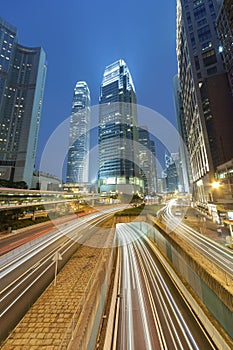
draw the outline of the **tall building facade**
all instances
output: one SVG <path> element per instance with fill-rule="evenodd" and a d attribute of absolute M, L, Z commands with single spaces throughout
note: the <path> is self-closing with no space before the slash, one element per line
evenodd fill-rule
<path fill-rule="evenodd" d="M 141 126 L 143 127 L 138 127 L 138 140 L 139 162 L 140 170 L 142 174 L 142 177 L 144 181 L 144 194 L 149 195 L 154 194 L 157 190 L 157 178 L 156 163 L 155 142 L 151 139 L 150 134 L 146 126 Z"/>
<path fill-rule="evenodd" d="M 164 179 L 164 183 L 163 186 L 164 192 L 173 193 L 171 192 L 179 191 L 181 181 L 182 181 L 181 169 L 180 162 L 179 153 L 175 153 L 169 154 L 165 151 L 165 168 L 162 173 L 162 178 Z"/>
<path fill-rule="evenodd" d="M 132 78 L 126 63 L 121 59 L 106 67 L 104 73 L 101 88 L 99 118 L 99 171 L 98 176 L 100 192 L 121 192 L 129 194 L 136 191 L 140 191 L 143 186 L 143 181 L 139 175 L 139 164 L 137 146 L 138 148 L 137 121 L 136 94 Z"/>
<path fill-rule="evenodd" d="M 188 134 L 187 136 L 184 120 L 183 108 L 182 97 L 178 75 L 176 75 L 173 80 L 174 92 L 174 97 L 176 117 L 179 134 L 180 138 L 179 147 L 179 151 L 181 175 L 179 178 L 180 180 L 180 186 L 179 191 L 187 193 L 191 193 L 191 187 L 192 183 L 191 174 L 190 163 L 187 149 L 186 145 L 187 145 Z"/>
<path fill-rule="evenodd" d="M 80 81 L 76 83 L 73 96 L 71 115 L 70 120 L 69 145 L 68 156 L 67 169 L 66 182 L 75 184 L 80 183 L 87 183 L 89 179 L 89 160 L 90 138 L 90 92 L 87 83 L 83 81 Z"/>
<path fill-rule="evenodd" d="M 220 8 L 221 2 L 214 0 L 177 0 L 177 42 L 178 74 L 180 85 L 183 112 L 182 115 L 185 132 L 187 136 L 187 144 L 193 181 L 193 197 L 197 204 L 205 209 L 210 202 L 213 202 L 213 195 L 211 185 L 215 179 L 216 167 L 232 158 L 233 140 L 229 126 L 231 125 L 233 105 L 232 98 L 229 93 L 229 85 L 222 57 L 219 40 L 216 28 L 216 18 Z"/>
<path fill-rule="evenodd" d="M 29 189 L 32 185 L 32 181 L 35 164 L 38 136 L 43 98 L 46 71 L 47 67 L 45 54 L 42 48 L 29 48 L 18 44 L 17 33 L 17 29 L 2 19 L 0 19 L 0 178 L 11 182 L 25 181 Z"/>
<path fill-rule="evenodd" d="M 217 18 L 217 26 L 222 47 L 222 51 L 226 69 L 228 74 L 229 81 L 231 86 L 231 92 L 233 97 L 233 40 L 233 7 L 232 0 L 224 0 L 224 1 Z"/>

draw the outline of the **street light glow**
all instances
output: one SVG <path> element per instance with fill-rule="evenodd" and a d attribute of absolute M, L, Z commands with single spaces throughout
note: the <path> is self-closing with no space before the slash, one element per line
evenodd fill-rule
<path fill-rule="evenodd" d="M 213 182 L 212 185 L 212 187 L 216 189 L 219 188 L 220 184 L 220 182 Z"/>

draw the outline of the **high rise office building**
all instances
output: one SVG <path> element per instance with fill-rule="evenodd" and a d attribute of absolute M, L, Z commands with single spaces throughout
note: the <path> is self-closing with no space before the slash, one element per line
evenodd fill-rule
<path fill-rule="evenodd" d="M 17 33 L 17 29 L 2 19 L 0 19 L 0 179 L 8 180 L 11 184 L 13 182 L 24 181 L 30 189 L 31 188 L 35 162 L 40 120 L 43 98 L 46 70 L 46 59 L 45 54 L 42 48 L 29 48 L 18 44 Z"/>
<path fill-rule="evenodd" d="M 213 193 L 211 184 L 215 179 L 215 174 L 217 166 L 232 158 L 233 140 L 229 126 L 231 124 L 233 105 L 232 97 L 229 93 L 229 85 L 222 57 L 219 40 L 216 28 L 216 18 L 220 7 L 221 1 L 213 0 L 177 0 L 177 42 L 178 74 L 180 86 L 182 105 L 182 115 L 185 132 L 187 136 L 187 144 L 193 181 L 193 198 L 200 207 L 207 208 L 208 203 L 213 202 Z"/>
<path fill-rule="evenodd" d="M 87 83 L 83 81 L 80 81 L 76 83 L 73 96 L 71 115 L 70 120 L 69 145 L 66 181 L 68 183 L 76 184 L 87 183 L 89 175 L 89 158 L 90 136 L 90 92 Z"/>
<path fill-rule="evenodd" d="M 180 177 L 181 179 L 179 172 L 180 172 L 179 155 L 178 153 L 173 153 L 170 155 L 166 153 L 165 154 L 165 162 L 166 168 L 165 172 L 166 176 L 166 180 L 167 192 L 174 192 L 178 190 L 179 189 Z"/>
<path fill-rule="evenodd" d="M 228 74 L 229 81 L 231 86 L 231 92 L 233 97 L 233 7 L 232 0 L 224 0 L 217 18 L 217 26 L 219 34 L 221 44 L 221 48 L 225 64 L 226 69 Z"/>
<path fill-rule="evenodd" d="M 150 134 L 146 126 L 141 126 L 143 127 L 138 127 L 138 142 L 139 160 L 140 170 L 142 174 L 142 177 L 144 181 L 144 194 L 149 195 L 154 194 L 157 190 L 157 179 L 156 162 L 155 143 Z"/>
<path fill-rule="evenodd" d="M 137 146 L 138 146 L 137 125 L 137 118 L 136 97 L 135 90 L 131 75 L 125 62 L 121 59 L 106 67 L 104 73 L 101 88 L 100 102 L 99 121 L 99 172 L 98 176 L 100 192 L 121 192 L 129 194 L 141 190 L 143 186 L 143 181 L 139 176 L 139 166 Z"/>
<path fill-rule="evenodd" d="M 191 179 L 191 174 L 190 163 L 189 159 L 186 145 L 187 145 L 188 136 L 186 132 L 184 115 L 183 112 L 182 94 L 181 92 L 179 80 L 177 75 L 173 78 L 174 94 L 174 98 L 176 117 L 179 134 L 180 137 L 179 142 L 179 149 L 180 163 L 181 161 L 180 168 L 181 170 L 179 178 L 179 186 L 180 184 L 179 190 L 183 192 L 190 193 L 192 180 Z"/>

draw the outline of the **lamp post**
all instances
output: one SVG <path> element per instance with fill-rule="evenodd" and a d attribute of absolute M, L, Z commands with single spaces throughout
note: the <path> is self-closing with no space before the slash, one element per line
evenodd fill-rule
<path fill-rule="evenodd" d="M 210 192 L 209 192 L 211 203 L 211 205 L 208 205 L 208 207 L 212 216 L 213 221 L 219 223 L 220 219 L 218 214 L 216 202 L 218 201 L 219 194 L 218 189 L 219 191 L 220 185 L 221 183 L 218 181 L 214 181 L 209 184 L 210 188 Z"/>
<path fill-rule="evenodd" d="M 53 262 L 54 260 L 55 264 L 55 270 L 54 281 L 54 285 L 55 287 L 57 283 L 57 279 L 58 265 L 58 261 L 61 260 L 62 260 L 62 255 L 58 252 L 60 251 L 56 251 L 52 259 Z"/>

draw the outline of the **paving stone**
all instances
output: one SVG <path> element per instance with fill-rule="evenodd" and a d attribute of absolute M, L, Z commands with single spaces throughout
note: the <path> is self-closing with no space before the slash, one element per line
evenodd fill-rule
<path fill-rule="evenodd" d="M 30 350 L 43 348 L 47 350 L 58 349 L 65 334 L 71 323 L 73 313 L 80 307 L 80 311 L 85 300 L 85 291 L 92 276 L 95 267 L 101 252 L 101 249 L 83 246 L 73 256 L 67 263 L 60 272 L 57 277 L 57 286 L 55 287 L 52 283 L 38 299 L 12 332 L 8 338 L 3 344 L 1 350 Z"/>

